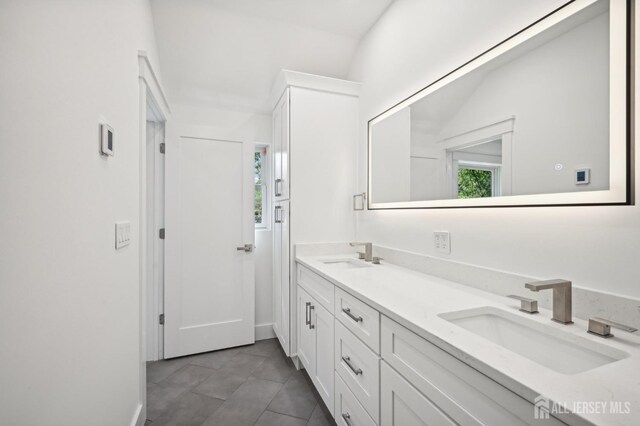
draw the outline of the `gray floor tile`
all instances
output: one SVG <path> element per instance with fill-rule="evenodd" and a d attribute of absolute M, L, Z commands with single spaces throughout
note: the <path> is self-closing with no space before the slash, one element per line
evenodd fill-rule
<path fill-rule="evenodd" d="M 252 378 L 250 377 L 237 391 L 233 393 L 221 407 L 210 417 L 206 421 L 202 426 L 214 426 L 231 425 L 235 426 L 254 425 L 282 385 L 280 383 Z"/>
<path fill-rule="evenodd" d="M 158 383 L 166 378 L 170 375 L 189 363 L 189 357 L 183 357 L 181 358 L 177 358 L 152 362 L 147 362 L 147 382 Z"/>
<path fill-rule="evenodd" d="M 259 426 L 305 426 L 306 422 L 304 419 L 288 416 L 281 414 L 268 411 L 265 411 L 254 425 Z"/>
<path fill-rule="evenodd" d="M 225 400 L 230 396 L 247 380 L 246 376 L 237 374 L 223 370 L 219 370 L 215 372 L 193 390 L 194 392 L 206 395 L 212 397 Z"/>
<path fill-rule="evenodd" d="M 240 352 L 240 348 L 232 348 L 200 354 L 190 357 L 190 364 L 197 365 L 209 368 L 218 369 L 220 368 Z"/>
<path fill-rule="evenodd" d="M 220 370 L 228 374 L 245 377 L 249 377 L 253 372 L 265 359 L 264 357 L 243 353 L 239 353 L 226 363 Z"/>
<path fill-rule="evenodd" d="M 252 404 L 260 405 L 266 408 L 267 406 L 276 395 L 283 385 L 279 383 L 271 381 L 258 379 L 250 377 L 244 384 L 239 387 L 237 391 L 232 394 L 228 399 L 230 401 L 240 401 Z"/>
<path fill-rule="evenodd" d="M 308 385 L 315 397 L 317 401 L 321 401 L 323 399 L 322 398 L 316 388 L 306 370 L 302 369 L 300 372 L 305 379 Z"/>
<path fill-rule="evenodd" d="M 272 339 L 268 339 L 255 342 L 255 344 L 243 347 L 241 350 L 242 353 L 245 353 L 260 356 L 269 357 L 277 353 L 281 350 L 280 345 L 278 339 L 274 338 Z"/>
<path fill-rule="evenodd" d="M 291 376 L 268 406 L 268 410 L 283 414 L 306 419 L 309 419 L 317 404 L 316 396 L 313 392 L 311 387 L 307 382 L 302 371 L 296 371 Z"/>
<path fill-rule="evenodd" d="M 241 403 L 243 402 L 232 402 L 226 401 L 223 405 L 210 416 L 201 426 L 253 426 L 264 410 L 262 407 Z"/>
<path fill-rule="evenodd" d="M 147 419 L 154 420 L 159 417 L 182 395 L 188 391 L 184 386 L 178 386 L 167 384 L 159 384 L 147 383 Z"/>
<path fill-rule="evenodd" d="M 216 371 L 216 370 L 194 365 L 187 365 L 169 376 L 160 384 L 166 384 L 184 387 L 189 390 L 195 387 L 205 380 Z"/>
<path fill-rule="evenodd" d="M 330 413 L 327 409 L 322 402 L 319 402 L 313 412 L 306 426 L 335 426 L 336 423 Z"/>
<path fill-rule="evenodd" d="M 291 375 L 295 370 L 293 363 L 284 353 L 276 353 L 270 357 L 266 358 L 262 364 L 253 372 L 252 377 L 284 383 L 288 380 Z"/>
<path fill-rule="evenodd" d="M 160 417 L 153 421 L 153 426 L 199 426 L 217 410 L 225 401 L 201 395 L 188 392 L 183 395 Z"/>

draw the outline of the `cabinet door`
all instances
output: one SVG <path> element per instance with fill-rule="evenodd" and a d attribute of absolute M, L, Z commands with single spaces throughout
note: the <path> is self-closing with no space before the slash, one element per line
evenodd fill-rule
<path fill-rule="evenodd" d="M 273 306 L 274 320 L 273 327 L 275 335 L 284 349 L 286 343 L 283 338 L 282 295 L 282 270 L 281 266 L 282 250 L 282 225 L 279 219 L 281 212 L 281 208 L 280 203 L 274 203 L 273 221 L 274 219 L 273 228 Z"/>
<path fill-rule="evenodd" d="M 272 115 L 273 135 L 274 174 L 274 195 L 276 200 L 283 200 L 289 198 L 289 172 L 288 174 L 289 154 L 289 89 L 286 89 L 274 110 Z"/>
<path fill-rule="evenodd" d="M 384 362 L 382 362 L 381 371 L 381 425 L 388 426 L 415 426 L 438 425 L 456 425 L 456 423 L 445 414 L 428 399 L 419 392 L 409 383 Z"/>
<path fill-rule="evenodd" d="M 281 273 L 281 294 L 282 340 L 286 346 L 284 349 L 286 354 L 290 355 L 290 297 L 291 292 L 290 287 L 290 242 L 289 205 L 289 201 L 283 201 L 279 203 L 280 208 L 281 241 L 280 265 Z"/>
<path fill-rule="evenodd" d="M 297 299 L 298 315 L 297 326 L 298 332 L 298 356 L 310 377 L 315 377 L 316 373 L 315 369 L 316 363 L 316 338 L 315 327 L 313 319 L 314 312 L 313 300 L 304 289 L 299 286 L 297 288 Z"/>
<path fill-rule="evenodd" d="M 289 262 L 289 235 L 288 212 L 288 201 L 276 202 L 274 208 L 273 239 L 273 293 L 274 331 L 285 353 L 290 356 L 290 323 L 289 319 L 290 311 L 290 290 L 289 283 L 290 279 Z"/>
<path fill-rule="evenodd" d="M 312 311 L 312 322 L 316 335 L 316 364 L 314 382 L 319 393 L 327 406 L 333 415 L 334 401 L 334 318 L 332 314 L 314 300 L 311 301 L 314 307 Z"/>
<path fill-rule="evenodd" d="M 273 192 L 275 200 L 279 200 L 281 198 L 278 186 L 282 176 L 282 131 L 281 106 L 282 98 L 276 105 L 272 113 L 272 152 L 273 161 L 272 159 L 273 169 Z"/>

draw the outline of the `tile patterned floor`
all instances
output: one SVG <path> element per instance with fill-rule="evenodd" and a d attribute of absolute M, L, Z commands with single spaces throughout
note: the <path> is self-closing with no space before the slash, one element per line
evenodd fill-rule
<path fill-rule="evenodd" d="M 304 371 L 296 371 L 291 360 L 287 358 L 276 339 L 268 339 L 252 345 L 151 363 L 147 365 L 147 426 L 240 426 L 245 425 L 274 426 L 325 426 L 336 425 Z"/>

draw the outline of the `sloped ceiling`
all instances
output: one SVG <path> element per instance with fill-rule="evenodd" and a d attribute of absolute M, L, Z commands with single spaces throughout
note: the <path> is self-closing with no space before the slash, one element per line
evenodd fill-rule
<path fill-rule="evenodd" d="M 158 47 L 162 79 L 170 102 L 218 108 L 262 112 L 268 112 L 270 108 L 266 103 L 272 85 L 281 68 L 345 79 L 352 59 L 360 40 L 386 9 L 393 0 L 151 0 Z"/>

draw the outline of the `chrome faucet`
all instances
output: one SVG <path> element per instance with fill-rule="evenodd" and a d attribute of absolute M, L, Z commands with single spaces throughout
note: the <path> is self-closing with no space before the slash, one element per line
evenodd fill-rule
<path fill-rule="evenodd" d="M 364 260 L 370 263 L 373 259 L 372 250 L 372 243 L 368 242 L 353 242 L 348 244 L 353 247 L 359 246 L 363 246 L 365 247 Z M 362 254 L 359 251 L 358 254 Z"/>
<path fill-rule="evenodd" d="M 535 292 L 547 289 L 553 289 L 553 315 L 552 319 L 557 322 L 564 324 L 569 324 L 573 323 L 572 318 L 572 284 L 570 281 L 559 279 L 554 279 L 552 280 L 538 281 L 525 284 L 525 288 Z"/>

